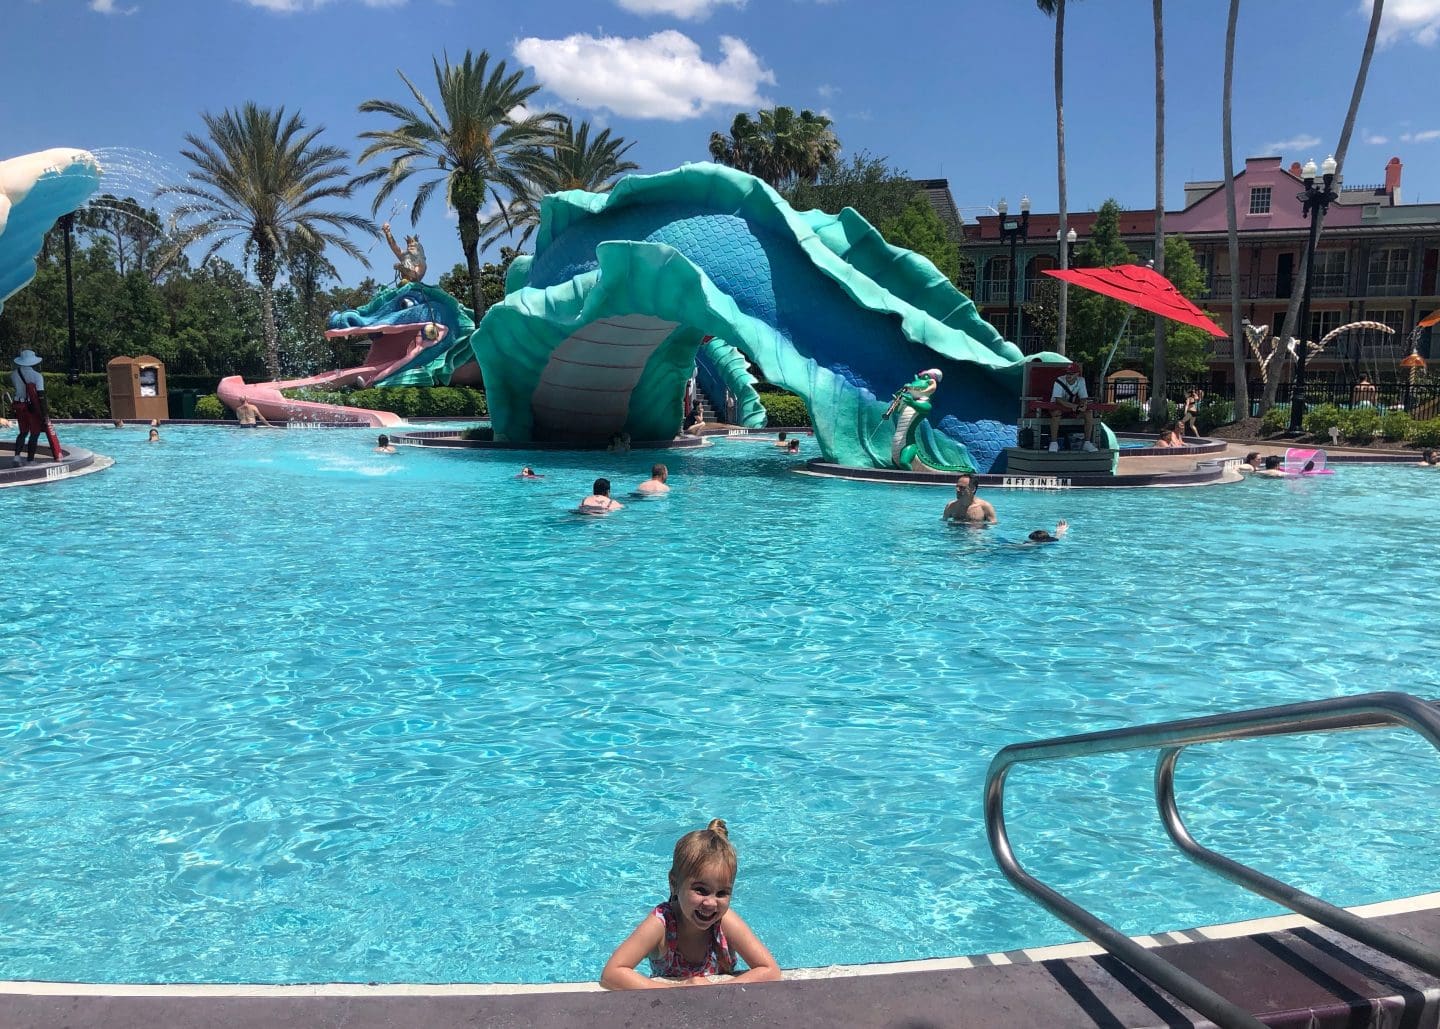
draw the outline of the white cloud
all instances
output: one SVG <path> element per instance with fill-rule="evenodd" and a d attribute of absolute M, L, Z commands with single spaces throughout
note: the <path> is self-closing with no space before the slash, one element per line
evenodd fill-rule
<path fill-rule="evenodd" d="M 823 98 L 828 100 L 833 98 L 841 92 L 840 88 L 828 83 L 824 83 L 817 87 L 816 93 Z"/>
<path fill-rule="evenodd" d="M 1303 133 L 1289 139 L 1266 143 L 1264 149 L 1267 153 L 1284 155 L 1289 152 L 1309 150 L 1319 145 L 1321 140 L 1318 136 Z"/>
<path fill-rule="evenodd" d="M 1365 144 L 1374 145 L 1384 145 L 1389 143 L 1389 137 L 1380 134 L 1372 133 L 1367 130 L 1362 130 L 1362 140 Z"/>
<path fill-rule="evenodd" d="M 697 21 L 707 19 L 714 8 L 725 5 L 743 8 L 747 0 L 616 0 L 617 4 L 622 8 L 633 13 L 643 15 L 668 15 L 684 20 L 693 20 Z"/>
<path fill-rule="evenodd" d="M 95 12 L 108 15 L 128 15 L 133 14 L 140 9 L 136 6 L 121 8 L 116 6 L 116 0 L 90 0 L 89 9 Z"/>
<path fill-rule="evenodd" d="M 1429 142 L 1440 140 L 1440 129 L 1432 129 L 1418 132 L 1411 132 L 1403 133 L 1400 138 L 1403 142 L 1410 143 Z"/>
<path fill-rule="evenodd" d="M 1440 38 L 1440 0 L 1388 0 L 1384 12 L 1378 38 L 1381 45 L 1388 45 L 1408 36 L 1422 46 L 1433 46 Z M 1360 11 L 1368 17 L 1371 11 L 1371 0 L 1363 0 L 1359 5 Z"/>
<path fill-rule="evenodd" d="M 578 34 L 555 41 L 528 37 L 515 43 L 514 56 L 534 69 L 538 80 L 562 100 L 587 109 L 607 109 L 616 115 L 677 121 L 698 117 L 717 107 L 752 107 L 761 105 L 760 85 L 776 83 L 774 73 L 765 68 L 743 40 L 728 35 L 720 37 L 721 60 L 717 63 L 706 62 L 698 44 L 679 31 L 666 30 L 644 38 L 600 37 Z"/>

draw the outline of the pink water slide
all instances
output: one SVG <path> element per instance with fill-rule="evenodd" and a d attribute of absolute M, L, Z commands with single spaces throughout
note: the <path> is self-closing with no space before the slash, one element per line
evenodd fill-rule
<path fill-rule="evenodd" d="M 325 334 L 330 338 L 370 336 L 371 344 L 363 363 L 357 366 L 297 379 L 251 384 L 246 384 L 241 376 L 231 376 L 221 380 L 217 388 L 219 399 L 233 411 L 244 401 L 252 403 L 267 420 L 345 423 L 374 427 L 390 427 L 402 424 L 400 416 L 388 412 L 287 398 L 281 390 L 305 387 L 368 387 L 404 368 L 424 350 L 435 347 L 444 337 L 447 328 L 437 323 L 427 323 L 331 330 Z M 440 334 L 431 339 L 423 335 L 427 325 Z"/>

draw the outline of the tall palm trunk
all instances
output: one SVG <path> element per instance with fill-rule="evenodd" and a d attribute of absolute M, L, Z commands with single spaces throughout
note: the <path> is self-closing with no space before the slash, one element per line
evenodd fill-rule
<path fill-rule="evenodd" d="M 1228 240 L 1228 255 L 1231 284 L 1231 313 L 1232 363 L 1234 379 L 1235 417 L 1240 420 L 1249 416 L 1250 404 L 1248 391 L 1247 344 L 1242 326 L 1238 228 L 1235 197 L 1232 131 L 1232 98 L 1235 39 L 1240 0 L 1230 0 L 1225 51 L 1222 111 L 1223 156 L 1225 168 L 1225 186 Z"/>
<path fill-rule="evenodd" d="M 1059 265 L 1062 270 L 1069 267 L 1067 176 L 1063 103 L 1063 45 L 1066 1 L 1058 0 L 1056 7 L 1054 54 L 1054 81 L 1057 143 L 1058 199 L 1058 233 Z M 1066 353 L 1067 331 L 1068 283 L 1062 279 L 1059 285 L 1058 308 L 1057 349 L 1062 355 Z M 1103 384 L 1097 384 L 1097 388 L 1103 389 Z"/>
<path fill-rule="evenodd" d="M 1164 113 L 1165 109 L 1164 72 L 1163 0 L 1152 0 L 1155 61 L 1155 110 L 1156 114 L 1155 159 L 1156 193 L 1155 200 L 1154 271 L 1164 275 Z M 1157 314 L 1155 321 L 1150 413 L 1152 423 L 1162 425 L 1167 420 L 1166 373 L 1165 362 L 1166 320 Z"/>
<path fill-rule="evenodd" d="M 1338 190 L 1343 177 L 1344 162 L 1359 107 L 1363 94 L 1383 12 L 1384 0 L 1374 0 L 1369 27 L 1349 106 L 1334 156 L 1337 168 L 1333 187 Z M 1286 312 L 1283 332 L 1276 334 L 1275 346 L 1284 345 L 1284 336 L 1292 336 L 1301 341 L 1299 345 L 1305 345 L 1304 337 L 1309 333 L 1309 326 L 1296 326 L 1303 295 L 1303 286 L 1309 273 L 1307 250 L 1302 246 L 1298 270 Z M 1262 408 L 1267 410 L 1273 404 L 1279 377 L 1279 369 L 1273 369 L 1266 384 Z M 1324 211 L 1318 208 L 1311 214 L 1317 225 L 1323 228 Z"/>
<path fill-rule="evenodd" d="M 256 273 L 260 291 L 262 327 L 265 350 L 266 367 L 272 381 L 280 379 L 279 337 L 275 314 L 274 285 L 278 270 L 278 262 L 273 248 L 262 241 L 257 246 Z"/>
<path fill-rule="evenodd" d="M 474 318 L 477 324 L 484 315 L 486 307 L 480 285 L 480 264 L 478 259 L 480 232 L 477 208 L 458 210 L 459 233 L 466 262 Z"/>

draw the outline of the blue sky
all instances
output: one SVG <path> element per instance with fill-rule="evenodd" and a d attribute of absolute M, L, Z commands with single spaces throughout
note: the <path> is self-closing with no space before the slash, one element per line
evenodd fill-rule
<path fill-rule="evenodd" d="M 709 132 L 727 128 L 735 113 L 780 103 L 827 112 L 846 151 L 870 150 L 917 177 L 947 177 L 964 214 L 1028 192 L 1038 212 L 1056 205 L 1051 21 L 1022 0 L 843 0 L 541 0 L 503 4 L 484 0 L 6 0 L 0 78 L 0 158 L 58 145 L 96 149 L 117 174 L 105 188 L 143 198 L 157 183 L 183 177 L 182 135 L 201 130 L 200 114 L 250 101 L 296 109 L 332 143 L 358 153 L 357 133 L 388 122 L 355 109 L 367 97 L 406 99 L 398 68 L 433 93 L 430 56 L 476 49 L 524 66 L 543 84 L 542 105 L 610 127 L 636 144 L 630 155 L 648 172 L 706 158 Z M 1243 0 L 1237 42 L 1235 158 L 1265 153 L 1321 161 L 1338 139 L 1367 27 L 1369 0 L 1315 0 L 1306 7 L 1272 0 Z M 1112 196 L 1128 207 L 1154 204 L 1151 4 L 1137 0 L 1073 0 L 1068 4 L 1066 98 L 1071 209 L 1088 211 Z M 1376 53 L 1345 171 L 1348 184 L 1378 182 L 1391 155 L 1404 161 L 1404 200 L 1440 201 L 1440 114 L 1434 100 L 1440 37 L 1440 0 L 1389 0 L 1382 46 Z M 1184 181 L 1221 177 L 1220 101 L 1226 0 L 1173 0 L 1167 6 L 1167 207 L 1180 206 Z M 453 222 L 437 198 L 418 225 L 434 270 L 461 259 Z M 380 278 L 388 277 L 390 259 L 382 243 L 370 252 Z M 358 280 L 359 266 L 342 259 L 341 273 Z M 354 205 L 368 214 L 369 195 Z"/>

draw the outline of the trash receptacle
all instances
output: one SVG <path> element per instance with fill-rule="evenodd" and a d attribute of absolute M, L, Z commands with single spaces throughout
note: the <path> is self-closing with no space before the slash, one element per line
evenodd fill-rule
<path fill-rule="evenodd" d="M 111 417 L 123 419 L 156 419 L 170 416 L 164 365 L 156 358 L 145 355 L 138 357 L 116 357 L 107 364 Z"/>

